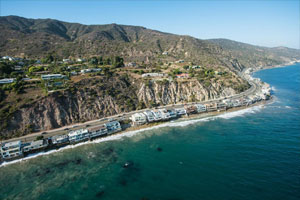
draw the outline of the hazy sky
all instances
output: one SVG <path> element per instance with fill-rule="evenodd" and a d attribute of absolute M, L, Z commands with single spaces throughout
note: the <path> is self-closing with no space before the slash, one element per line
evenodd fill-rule
<path fill-rule="evenodd" d="M 295 48 L 300 48 L 300 24 L 299 13 L 300 7 L 299 0 L 265 0 L 257 1 L 251 0 L 229 1 L 209 1 L 199 0 L 185 1 L 181 0 L 169 1 L 150 0 L 146 1 L 142 0 L 130 0 L 132 1 L 121 0 L 117 1 L 113 0 L 50 0 L 0 0 L 1 4 L 0 16 L 15 15 L 31 18 L 51 18 L 71 22 L 78 22 L 84 24 L 105 24 L 114 23 L 130 25 L 137 25 L 152 29 L 178 34 L 189 35 L 202 39 L 217 38 L 226 38 L 248 43 L 253 44 L 272 47 L 277 46 L 285 46 Z"/>

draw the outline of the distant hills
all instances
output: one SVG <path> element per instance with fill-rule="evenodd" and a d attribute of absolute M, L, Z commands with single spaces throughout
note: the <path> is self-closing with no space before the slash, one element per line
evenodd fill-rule
<path fill-rule="evenodd" d="M 171 34 L 136 26 L 131 26 L 114 24 L 102 25 L 84 25 L 76 23 L 69 23 L 51 19 L 31 19 L 15 16 L 5 16 L 0 18 L 0 55 L 3 56 L 7 55 L 34 58 L 42 57 L 50 53 L 55 54 L 61 58 L 72 58 L 96 56 L 121 56 L 125 58 L 125 61 L 142 61 L 146 63 L 156 63 L 174 61 L 180 59 L 193 62 L 197 64 L 209 66 L 222 66 L 240 70 L 246 67 L 250 67 L 281 64 L 300 59 L 300 50 L 292 49 L 284 47 L 270 48 L 251 45 L 224 39 L 201 40 L 193 37 Z"/>

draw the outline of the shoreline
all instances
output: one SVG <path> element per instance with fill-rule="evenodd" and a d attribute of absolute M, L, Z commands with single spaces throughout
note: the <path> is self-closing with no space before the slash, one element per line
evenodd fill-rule
<path fill-rule="evenodd" d="M 45 151 L 34 153 L 29 154 L 24 157 L 11 160 L 2 160 L 0 163 L 0 167 L 15 163 L 20 162 L 37 157 L 50 154 L 61 151 L 71 148 L 75 148 L 82 145 L 93 143 L 98 143 L 113 140 L 120 139 L 124 137 L 130 137 L 132 133 L 134 135 L 137 133 L 145 131 L 162 127 L 167 127 L 174 122 L 179 123 L 184 122 L 193 123 L 210 118 L 221 116 L 225 114 L 233 113 L 241 111 L 246 111 L 254 107 L 259 107 L 274 102 L 274 97 L 272 96 L 269 98 L 271 99 L 259 101 L 249 105 L 245 105 L 238 107 L 227 108 L 226 110 L 207 112 L 199 113 L 188 116 L 180 117 L 171 121 L 164 121 L 146 124 L 138 126 L 132 126 L 125 129 L 119 132 L 92 140 L 82 142 L 75 144 L 71 144 L 58 148 L 52 148 Z M 282 67 L 287 67 L 296 63 L 289 63 L 289 65 L 283 65 L 271 67 L 267 67 L 255 70 L 253 73 L 257 71 L 266 69 Z M 80 125 L 90 124 L 90 123 L 102 121 L 98 119 L 83 123 Z M 127 115 L 131 113 L 140 112 L 143 110 L 138 110 L 140 111 L 135 111 L 127 113 Z M 21 138 L 32 137 L 32 135 L 26 135 Z M 184 105 L 191 105 L 196 102 L 187 103 Z M 15 140 L 20 139 L 18 138 L 14 138 L 10 140 Z M 112 116 L 105 119 L 116 117 Z M 61 130 L 66 127 L 60 127 Z M 212 102 L 219 100 L 211 100 Z M 52 129 L 53 133 L 55 130 L 57 129 Z M 74 126 L 74 125 L 69 125 L 69 127 Z M 180 126 L 179 124 L 174 126 Z M 37 135 L 36 133 L 33 135 Z"/>
<path fill-rule="evenodd" d="M 35 132 L 22 136 L 8 139 L 4 140 L 0 140 L 0 144 L 2 144 L 8 142 L 17 141 L 15 140 L 27 141 L 34 140 L 37 136 L 41 136 L 45 132 L 51 136 L 51 133 L 56 133 L 54 132 L 62 131 L 60 134 L 62 134 L 67 128 L 68 130 L 72 128 L 79 127 L 83 128 L 85 126 L 89 126 L 90 124 L 97 123 L 97 122 L 106 120 L 111 119 L 118 118 L 119 116 L 131 114 L 147 110 L 150 108 L 145 108 L 147 109 L 137 110 L 125 113 L 121 113 L 111 116 L 104 117 L 100 119 L 96 119 L 80 123 L 76 123 L 48 130 L 46 130 Z M 298 62 L 300 62 L 300 60 L 298 60 L 293 62 L 289 62 L 285 64 L 270 66 L 261 67 L 257 68 L 252 68 L 253 70 L 251 73 L 251 75 L 256 72 L 262 70 L 285 67 L 292 65 Z M 213 100 L 209 100 L 202 102 L 188 102 L 184 103 L 172 104 L 162 106 L 158 106 L 157 109 L 174 106 L 185 105 L 191 105 L 197 103 L 213 102 L 221 99 L 211 99 Z M 247 90 L 241 93 L 240 94 L 241 94 L 247 91 Z M 54 135 L 58 135 L 59 134 L 54 134 Z M 239 94 L 235 94 L 238 95 L 240 95 Z"/>
<path fill-rule="evenodd" d="M 75 148 L 84 145 L 94 144 L 116 140 L 120 140 L 126 138 L 132 137 L 143 132 L 156 129 L 167 127 L 183 127 L 203 121 L 207 121 L 212 120 L 216 118 L 222 118 L 223 115 L 232 114 L 238 114 L 231 117 L 237 117 L 249 112 L 246 111 L 251 111 L 255 108 L 261 109 L 265 105 L 274 103 L 274 98 L 270 98 L 269 100 L 259 102 L 248 106 L 244 106 L 232 108 L 222 111 L 204 112 L 206 113 L 193 114 L 187 117 L 178 118 L 172 121 L 158 122 L 151 124 L 152 123 L 143 125 L 131 127 L 125 130 L 123 130 L 114 134 L 79 143 L 75 144 L 70 144 L 57 149 L 52 149 L 47 151 L 43 151 L 36 153 L 29 154 L 25 157 L 20 158 L 8 161 L 4 161 L 0 164 L 0 168 L 8 166 L 12 164 L 23 162 L 42 156 L 48 155 L 66 150 Z M 242 111 L 245 112 L 238 113 Z"/>

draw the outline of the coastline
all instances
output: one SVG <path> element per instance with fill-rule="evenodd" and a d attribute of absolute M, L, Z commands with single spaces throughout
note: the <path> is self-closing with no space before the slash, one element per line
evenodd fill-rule
<path fill-rule="evenodd" d="M 181 123 L 191 124 L 216 118 L 228 114 L 237 113 L 236 116 L 239 116 L 238 112 L 244 111 L 245 112 L 252 108 L 260 108 L 266 104 L 270 104 L 274 101 L 274 97 L 270 96 L 272 97 L 268 100 L 264 100 L 247 106 L 236 107 L 230 108 L 224 111 L 219 111 L 207 112 L 195 114 L 189 116 L 176 119 L 172 121 L 167 121 L 159 122 L 151 124 L 152 123 L 139 126 L 133 126 L 112 135 L 107 136 L 98 138 L 93 140 L 65 146 L 58 149 L 53 149 L 36 153 L 29 154 L 28 156 L 14 160 L 8 161 L 4 161 L 0 164 L 0 168 L 14 163 L 25 161 L 37 157 L 44 155 L 52 154 L 53 153 L 62 151 L 66 149 L 75 148 L 82 145 L 96 143 L 104 142 L 108 141 L 121 139 L 124 137 L 130 137 L 135 135 L 138 133 L 153 129 L 155 129 L 163 127 L 167 127 L 186 126 Z M 253 73 L 257 71 L 274 68 L 285 67 L 295 64 L 296 63 L 290 63 L 287 65 L 267 66 L 253 71 Z M 87 124 L 95 122 L 100 120 L 94 120 L 80 124 L 83 125 Z M 141 110 L 132 112 L 126 114 L 143 111 Z M 68 126 L 70 127 L 75 125 L 73 124 Z M 66 127 L 60 127 L 61 130 Z M 15 140 L 19 138 L 14 138 L 11 140 Z M 193 104 L 192 102 L 187 104 Z M 34 135 L 38 135 L 35 132 Z M 111 116 L 112 118 L 116 116 Z M 28 135 L 23 137 L 28 137 Z"/>
<path fill-rule="evenodd" d="M 108 136 L 102 137 L 96 139 L 75 144 L 71 144 L 60 148 L 46 151 L 42 151 L 37 153 L 32 153 L 25 157 L 9 161 L 4 161 L 0 164 L 0 168 L 8 166 L 12 164 L 23 162 L 42 156 L 49 155 L 55 153 L 61 152 L 65 150 L 76 148 L 83 145 L 95 144 L 105 142 L 116 140 L 120 140 L 125 138 L 132 137 L 143 132 L 156 129 L 167 127 L 184 127 L 193 124 L 213 120 L 219 118 L 224 118 L 229 119 L 229 118 L 241 116 L 248 113 L 253 113 L 253 111 L 258 111 L 263 108 L 264 105 L 271 104 L 274 102 L 274 98 L 270 98 L 269 100 L 256 103 L 249 106 L 244 106 L 233 108 L 223 111 L 217 111 L 206 113 L 194 114 L 187 117 L 179 118 L 173 121 L 161 122 L 151 124 L 147 124 L 139 126 L 131 127 L 127 129 Z"/>

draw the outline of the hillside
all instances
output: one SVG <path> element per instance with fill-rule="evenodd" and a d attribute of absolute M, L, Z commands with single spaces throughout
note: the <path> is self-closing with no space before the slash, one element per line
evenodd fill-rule
<path fill-rule="evenodd" d="M 300 59 L 300 51 L 286 48 L 268 48 L 255 46 L 227 40 L 202 40 L 191 37 L 165 33 L 136 26 L 130 26 L 113 24 L 105 25 L 84 25 L 76 23 L 70 23 L 49 19 L 28 19 L 16 16 L 0 17 L 0 55 L 19 56 L 33 58 L 39 58 L 53 52 L 61 58 L 72 58 L 96 56 L 122 56 L 127 61 L 142 61 L 147 63 L 168 62 L 182 59 L 196 63 L 200 65 L 213 67 L 220 66 L 240 70 L 245 67 L 254 67 L 258 65 L 266 65 L 281 64 L 296 59 Z M 168 52 L 168 55 L 162 55 L 163 52 Z"/>
<path fill-rule="evenodd" d="M 73 77 L 68 82 L 69 86 L 65 89 L 47 93 L 45 94 L 35 83 L 24 83 L 24 87 L 23 92 L 17 93 L 13 90 L 5 91 L 4 99 L 0 101 L 0 139 L 6 139 L 27 134 L 38 131 L 44 131 L 75 123 L 98 119 L 108 116 L 145 108 L 150 108 L 162 105 L 200 101 L 219 98 L 236 94 L 249 88 L 249 84 L 233 73 L 228 72 L 221 75 L 211 75 L 203 77 L 201 70 L 195 73 L 197 77 L 185 79 L 180 79 L 171 81 L 165 78 L 161 79 L 149 79 L 133 78 L 133 76 L 122 73 L 113 72 L 112 74 L 101 74 L 94 76 L 82 75 L 79 77 Z"/>

